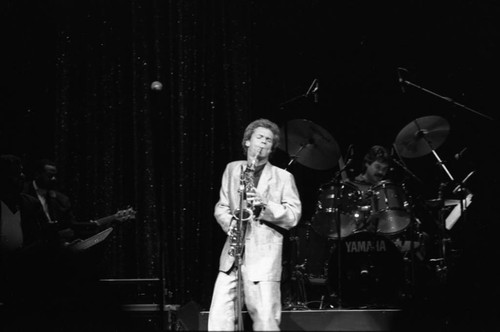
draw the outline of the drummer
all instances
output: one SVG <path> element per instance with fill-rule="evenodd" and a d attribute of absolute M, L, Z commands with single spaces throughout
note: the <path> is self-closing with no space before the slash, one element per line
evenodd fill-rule
<path fill-rule="evenodd" d="M 351 182 L 359 189 L 362 194 L 362 198 L 360 202 L 361 208 L 367 210 L 371 209 L 371 188 L 379 182 L 386 179 L 390 165 L 390 155 L 387 149 L 380 145 L 373 145 L 364 156 L 363 160 L 361 173 L 356 176 Z M 365 226 L 370 230 L 374 223 L 371 223 Z"/>
<path fill-rule="evenodd" d="M 363 161 L 362 168 L 362 172 L 354 178 L 354 183 L 355 183 L 363 187 L 370 187 L 385 179 L 387 175 L 389 168 L 390 161 L 390 157 L 387 149 L 382 146 L 378 145 L 373 145 L 368 151 L 365 155 Z"/>

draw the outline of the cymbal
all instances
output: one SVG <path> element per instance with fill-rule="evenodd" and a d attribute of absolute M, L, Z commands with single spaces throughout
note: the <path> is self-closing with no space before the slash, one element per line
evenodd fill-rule
<path fill-rule="evenodd" d="M 407 124 L 398 134 L 395 141 L 395 146 L 398 152 L 402 157 L 411 158 L 415 158 L 423 156 L 440 147 L 446 139 L 450 129 L 448 121 L 440 116 L 431 115 L 418 118 Z"/>
<path fill-rule="evenodd" d="M 289 121 L 280 128 L 282 139 L 279 148 L 287 153 L 299 163 L 307 167 L 318 170 L 325 170 L 333 168 L 337 163 L 340 157 L 340 150 L 338 144 L 328 131 L 311 121 L 304 119 L 295 119 Z"/>

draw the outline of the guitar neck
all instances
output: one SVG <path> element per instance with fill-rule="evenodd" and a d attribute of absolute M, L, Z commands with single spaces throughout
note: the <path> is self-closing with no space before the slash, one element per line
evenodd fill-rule
<path fill-rule="evenodd" d="M 93 221 L 96 225 L 100 227 L 106 225 L 110 223 L 116 219 L 116 216 L 114 215 L 109 215 L 111 216 L 104 217 Z"/>

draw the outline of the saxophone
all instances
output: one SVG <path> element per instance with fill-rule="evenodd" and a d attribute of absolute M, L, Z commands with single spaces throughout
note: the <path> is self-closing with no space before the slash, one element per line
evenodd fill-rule
<path fill-rule="evenodd" d="M 230 244 L 229 255 L 236 257 L 242 254 L 244 237 L 246 228 L 246 222 L 254 216 L 254 203 L 248 203 L 246 199 L 246 194 L 249 192 L 255 191 L 254 176 L 256 162 L 261 150 L 260 149 L 256 156 L 251 163 L 247 165 L 246 170 L 242 168 L 240 178 L 240 185 L 239 190 L 241 199 L 240 200 L 240 207 L 233 212 L 233 218 L 232 222 L 236 222 L 236 226 L 231 227 L 230 236 Z"/>

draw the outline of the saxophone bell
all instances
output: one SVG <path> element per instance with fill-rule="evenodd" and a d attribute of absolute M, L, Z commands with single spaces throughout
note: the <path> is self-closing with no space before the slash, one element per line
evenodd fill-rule
<path fill-rule="evenodd" d="M 243 249 L 244 243 L 244 236 L 246 228 L 245 222 L 249 221 L 253 216 L 253 211 L 249 208 L 244 208 L 242 214 L 240 209 L 236 209 L 233 213 L 233 221 L 236 223 L 230 231 L 230 247 L 228 253 L 230 256 L 237 257 L 241 257 Z"/>

